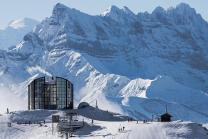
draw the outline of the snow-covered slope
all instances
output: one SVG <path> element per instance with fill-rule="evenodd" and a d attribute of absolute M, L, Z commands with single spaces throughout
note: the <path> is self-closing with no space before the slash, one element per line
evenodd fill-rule
<path fill-rule="evenodd" d="M 126 7 L 122 9 L 113 6 L 99 16 L 91 16 L 74 9 L 69 8 L 62 4 L 58 4 L 53 8 L 52 16 L 43 20 L 40 24 L 36 26 L 33 32 L 27 34 L 19 44 L 14 48 L 7 51 L 0 51 L 0 78 L 2 86 L 10 88 L 16 95 L 24 100 L 27 106 L 27 84 L 33 79 L 39 76 L 48 75 L 62 76 L 70 80 L 74 83 L 76 104 L 85 100 L 94 106 L 97 99 L 99 107 L 113 111 L 129 115 L 139 119 L 147 119 L 153 116 L 156 117 L 165 111 L 165 106 L 168 105 L 168 111 L 173 114 L 173 119 L 180 119 L 204 122 L 208 122 L 208 97 L 207 93 L 208 83 L 206 79 L 208 78 L 208 51 L 207 47 L 208 43 L 208 25 L 195 10 L 183 3 L 174 8 L 166 10 L 160 7 L 156 8 L 152 13 L 140 13 L 136 15 Z"/>
<path fill-rule="evenodd" d="M 33 29 L 39 22 L 35 20 L 28 18 L 23 18 L 25 19 L 20 19 L 11 21 L 5 29 L 1 30 L 0 31 L 0 49 L 8 49 L 10 47 L 14 46 L 21 41 L 24 36 L 25 35 Z"/>
<path fill-rule="evenodd" d="M 110 121 L 102 121 L 94 120 L 93 125 L 89 119 L 82 117 L 86 123 L 84 127 L 73 132 L 73 138 L 77 139 L 82 138 L 90 139 L 94 138 L 99 139 L 136 139 L 194 139 L 208 139 L 208 130 L 201 125 L 196 123 L 190 122 L 175 121 L 169 123 L 151 122 L 145 123 L 133 121 L 132 122 L 118 121 L 108 122 Z M 22 139 L 26 138 L 33 139 L 38 139 L 42 138 L 47 139 L 60 139 L 64 137 L 63 135 L 57 133 L 56 124 L 52 124 L 48 121 L 51 121 L 51 114 L 58 114 L 54 111 L 46 112 L 48 111 L 33 111 L 35 112 L 30 112 L 32 117 L 30 120 L 37 120 L 34 122 L 41 121 L 42 118 L 47 122 L 44 124 L 28 124 L 21 124 L 12 123 L 12 127 L 7 127 L 7 122 L 10 122 L 12 118 L 16 120 L 20 119 L 23 119 L 23 117 L 27 119 L 27 112 L 17 112 L 10 115 L 6 115 L 0 116 L 0 138 L 3 139 L 11 139 L 9 138 Z M 119 129 L 123 128 L 124 126 L 124 131 L 119 131 Z M 52 128 L 54 129 L 52 134 Z M 59 113 L 60 115 L 63 113 Z M 19 120 L 20 123 L 22 122 Z"/>

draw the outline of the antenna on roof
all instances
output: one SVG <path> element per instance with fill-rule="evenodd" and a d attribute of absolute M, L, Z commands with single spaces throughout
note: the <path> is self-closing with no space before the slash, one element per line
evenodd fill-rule
<path fill-rule="evenodd" d="M 166 114 L 168 112 L 167 109 L 167 103 L 166 106 Z"/>
<path fill-rule="evenodd" d="M 97 101 L 96 99 L 96 108 L 98 108 Z"/>

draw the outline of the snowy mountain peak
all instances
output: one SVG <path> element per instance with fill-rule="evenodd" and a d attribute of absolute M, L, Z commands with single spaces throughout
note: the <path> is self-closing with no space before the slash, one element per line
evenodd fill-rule
<path fill-rule="evenodd" d="M 124 6 L 122 9 L 126 14 L 134 16 L 135 15 L 128 7 Z"/>
<path fill-rule="evenodd" d="M 114 14 L 119 13 L 120 10 L 117 6 L 113 5 L 111 6 L 107 9 L 100 15 L 105 16 L 109 16 L 110 14 Z"/>
<path fill-rule="evenodd" d="M 194 8 L 191 8 L 188 4 L 184 3 L 181 3 L 177 5 L 176 8 L 177 9 L 190 10 L 194 10 Z"/>
<path fill-rule="evenodd" d="M 24 18 L 22 19 L 14 20 L 10 22 L 6 28 L 2 30 L 0 30 L 0 49 L 7 49 L 14 46 L 15 45 L 19 42 L 21 41 L 24 36 L 25 35 L 29 32 L 33 30 L 33 29 L 39 22 L 33 19 L 28 18 Z"/>
<path fill-rule="evenodd" d="M 22 19 L 14 20 L 9 23 L 8 27 L 15 29 L 17 29 L 24 28 L 29 26 L 29 27 L 33 26 L 33 27 L 38 24 L 38 21 L 28 18 L 24 18 Z"/>
<path fill-rule="evenodd" d="M 108 17 L 114 20 L 115 21 L 122 23 L 125 23 L 130 21 L 131 23 L 132 19 L 136 18 L 135 14 L 127 7 L 125 6 L 122 8 L 121 9 L 113 5 L 114 6 L 109 7 L 102 15 L 101 13 L 101 16 Z"/>
<path fill-rule="evenodd" d="M 58 3 L 54 6 L 53 11 L 54 12 L 59 11 L 63 11 L 67 9 L 68 9 L 70 8 L 61 3 Z"/>
<path fill-rule="evenodd" d="M 57 3 L 54 7 L 53 11 L 54 10 L 61 9 L 68 9 L 70 8 L 65 5 L 61 3 Z"/>
<path fill-rule="evenodd" d="M 160 6 L 155 9 L 152 13 L 152 17 L 151 18 L 157 21 L 160 21 L 161 23 L 170 24 L 174 23 L 175 24 L 186 25 L 203 26 L 205 26 L 201 24 L 206 24 L 201 15 L 196 13 L 195 9 L 190 7 L 189 5 L 184 3 L 181 3 L 175 7 L 171 7 L 166 10 Z M 202 25 L 199 25 L 200 24 Z"/>
<path fill-rule="evenodd" d="M 189 17 L 193 16 L 192 17 L 197 15 L 195 9 L 190 7 L 189 5 L 184 3 L 182 3 L 178 4 L 175 8 L 169 8 L 167 12 L 171 14 L 176 14 L 177 16 L 181 16 L 185 17 L 189 16 Z"/>
<path fill-rule="evenodd" d="M 122 8 L 121 9 L 114 5 L 110 6 L 103 14 L 100 15 L 105 16 L 121 15 L 123 14 L 128 15 L 132 15 L 130 16 L 135 15 L 129 8 L 125 6 Z"/>
<path fill-rule="evenodd" d="M 157 14 L 161 13 L 165 13 L 166 12 L 164 8 L 160 6 L 157 7 L 157 9 L 156 7 L 152 13 Z"/>
<path fill-rule="evenodd" d="M 54 6 L 52 14 L 55 16 L 55 15 L 59 16 L 64 13 L 64 12 L 68 9 L 70 8 L 64 5 L 65 4 L 58 3 Z"/>
<path fill-rule="evenodd" d="M 84 15 L 84 16 L 88 14 L 86 14 L 76 9 L 68 7 L 66 5 L 59 3 L 57 3 L 54 7 L 53 9 L 52 16 L 53 21 L 51 22 L 54 22 L 56 25 L 56 22 L 59 23 L 63 21 L 69 21 L 72 19 L 68 19 L 72 17 L 76 18 L 81 16 Z"/>
<path fill-rule="evenodd" d="M 178 15 L 185 16 L 190 16 L 188 17 L 193 16 L 191 17 L 195 16 L 196 16 L 196 12 L 194 8 L 191 8 L 188 4 L 182 3 L 179 4 L 179 6 L 178 4 L 174 10 L 174 12 L 178 14 Z"/>

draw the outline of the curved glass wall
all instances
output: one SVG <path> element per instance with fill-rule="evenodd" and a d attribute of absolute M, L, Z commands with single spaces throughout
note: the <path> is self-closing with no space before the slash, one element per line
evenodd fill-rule
<path fill-rule="evenodd" d="M 73 84 L 69 81 L 63 78 L 59 77 L 52 77 L 50 78 L 46 77 L 42 77 L 37 79 L 36 79 L 29 84 L 28 87 L 28 107 L 29 111 L 31 109 L 73 109 Z"/>

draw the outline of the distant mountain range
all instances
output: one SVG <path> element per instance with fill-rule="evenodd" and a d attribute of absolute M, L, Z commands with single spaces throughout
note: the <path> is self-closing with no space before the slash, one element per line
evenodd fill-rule
<path fill-rule="evenodd" d="M 0 30 L 0 49 L 8 49 L 10 47 L 14 46 L 22 40 L 24 36 L 25 35 L 33 29 L 39 22 L 35 20 L 28 18 L 23 18 L 25 19 L 20 19 L 11 21 L 5 29 Z"/>
<path fill-rule="evenodd" d="M 204 122 L 208 122 L 208 79 L 208 23 L 192 8 L 189 5 L 182 3 L 174 8 L 169 8 L 168 10 L 158 7 L 151 13 L 141 13 L 135 14 L 126 7 L 120 9 L 113 5 L 102 14 L 97 16 L 92 16 L 71 8 L 59 3 L 54 8 L 51 17 L 47 18 L 35 27 L 33 31 L 24 36 L 23 40 L 14 47 L 6 51 L 0 51 L 0 75 L 1 85 L 10 88 L 14 93 L 24 100 L 27 98 L 27 84 L 33 79 L 39 76 L 50 75 L 65 77 L 74 83 L 76 102 L 86 101 L 93 105 L 97 99 L 99 107 L 129 115 L 139 119 L 145 119 L 160 115 L 165 111 L 165 106 L 168 105 L 168 111 L 172 114 L 174 119 L 180 119 Z"/>

